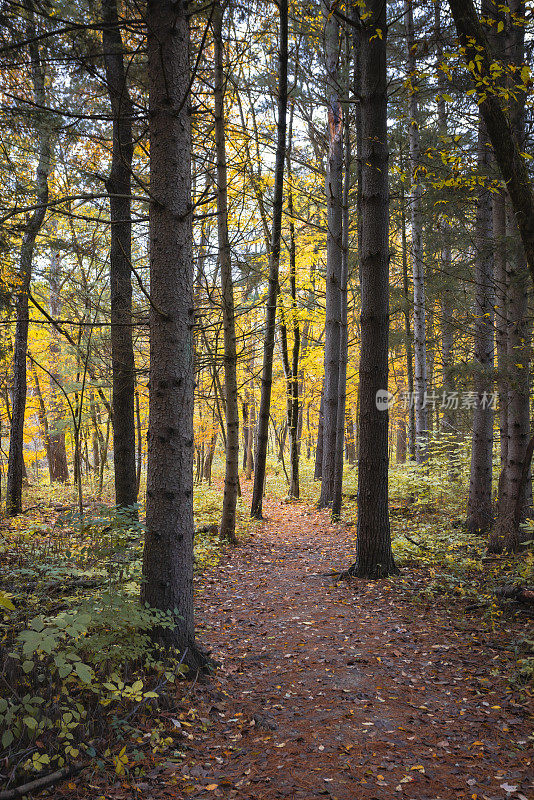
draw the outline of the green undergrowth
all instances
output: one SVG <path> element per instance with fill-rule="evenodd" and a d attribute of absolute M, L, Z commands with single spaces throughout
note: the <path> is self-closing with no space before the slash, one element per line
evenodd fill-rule
<path fill-rule="evenodd" d="M 175 685 L 186 673 L 179 653 L 160 652 L 150 637 L 154 627 L 173 627 L 174 617 L 144 606 L 139 602 L 144 525 L 132 517 L 131 509 L 123 511 L 91 499 L 90 487 L 86 487 L 86 505 L 81 521 L 74 505 L 73 487 L 33 487 L 25 503 L 29 513 L 2 522 L 0 532 L 0 783 L 13 786 L 72 763 L 88 763 L 123 776 L 127 771 L 142 771 L 144 759 L 160 751 L 171 757 L 178 731 L 166 712 L 176 697 Z M 220 521 L 221 493 L 202 487 L 195 490 L 195 526 L 200 527 Z M 195 570 L 199 572 L 216 564 L 221 554 L 219 536 L 201 532 L 195 536 Z M 238 511 L 238 535 L 246 534 L 248 520 L 242 507 Z"/>

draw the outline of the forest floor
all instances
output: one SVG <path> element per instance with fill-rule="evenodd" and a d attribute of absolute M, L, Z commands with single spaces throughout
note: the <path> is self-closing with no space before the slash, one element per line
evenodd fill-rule
<path fill-rule="evenodd" d="M 176 707 L 170 711 L 182 740 L 183 759 L 156 758 L 142 777 L 104 788 L 97 778 L 91 797 L 194 798 L 234 798 L 252 800 L 328 797 L 340 800 L 408 798 L 415 800 L 533 798 L 530 694 L 509 686 L 510 663 L 514 663 L 513 640 L 523 623 L 513 613 L 505 623 L 496 626 L 469 605 L 427 598 L 419 592 L 429 580 L 428 570 L 404 568 L 401 577 L 390 581 L 335 581 L 324 573 L 348 565 L 355 548 L 355 528 L 331 524 L 328 515 L 301 504 L 287 504 L 275 499 L 264 502 L 265 519 L 238 548 L 225 551 L 219 563 L 197 578 L 199 637 L 220 665 L 212 677 L 184 685 Z M 74 797 L 74 783 L 56 788 L 54 797 Z M 77 791 L 85 797 L 92 780 L 75 779 Z"/>

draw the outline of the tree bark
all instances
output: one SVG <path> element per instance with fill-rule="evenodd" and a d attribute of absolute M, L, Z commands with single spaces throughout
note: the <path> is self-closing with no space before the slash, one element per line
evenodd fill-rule
<path fill-rule="evenodd" d="M 28 297 L 32 273 L 34 247 L 37 236 L 45 217 L 48 200 L 48 181 L 51 165 L 51 146 L 52 134 L 51 123 L 46 112 L 45 71 L 37 43 L 31 3 L 28 3 L 30 19 L 28 26 L 29 38 L 33 39 L 29 45 L 34 99 L 37 108 L 44 109 L 38 113 L 36 120 L 39 156 L 36 174 L 35 193 L 36 197 L 35 208 L 25 225 L 20 254 L 19 265 L 20 288 L 17 293 L 15 338 L 14 343 L 12 405 L 9 454 L 6 489 L 6 513 L 12 517 L 22 511 L 22 488 L 24 464 L 23 457 L 23 440 L 27 390 L 27 376 L 26 359 L 28 343 L 29 314 Z"/>
<path fill-rule="evenodd" d="M 132 332 L 131 237 L 132 224 L 131 211 L 131 177 L 133 153 L 132 121 L 133 111 L 128 89 L 124 63 L 124 48 L 121 34 L 116 0 L 103 0 L 102 8 L 104 25 L 102 33 L 106 80 L 113 116 L 113 142 L 111 172 L 106 184 L 110 202 L 111 243 L 110 256 L 111 330 L 113 391 L 113 443 L 115 482 L 115 498 L 117 506 L 130 507 L 137 502 L 137 485 L 135 451 L 135 423 L 134 419 L 135 367 Z"/>
<path fill-rule="evenodd" d="M 289 277 L 291 297 L 291 315 L 293 338 L 291 354 L 291 362 L 287 359 L 286 381 L 287 385 L 287 410 L 290 456 L 290 477 L 289 496 L 297 500 L 300 495 L 299 466 L 299 424 L 301 408 L 299 389 L 299 362 L 301 346 L 301 335 L 297 312 L 297 282 L 296 247 L 293 200 L 291 159 L 292 125 L 294 105 L 292 103 L 289 143 L 287 156 L 288 190 L 289 240 Z"/>
<path fill-rule="evenodd" d="M 534 193 L 526 162 L 516 137 L 511 119 L 504 109 L 500 99 L 491 89 L 493 81 L 490 67 L 493 61 L 489 44 L 485 33 L 479 20 L 472 0 L 449 0 L 449 4 L 459 38 L 478 99 L 479 109 L 485 124 L 501 174 L 508 190 L 531 277 L 534 282 Z"/>
<path fill-rule="evenodd" d="M 491 157 L 484 122 L 480 119 L 478 137 L 478 172 L 483 182 L 479 190 L 477 206 L 475 241 L 476 247 L 475 270 L 475 319 L 474 364 L 476 403 L 473 412 L 473 433 L 469 493 L 466 526 L 472 533 L 482 533 L 490 529 L 493 520 L 492 499 L 493 412 L 491 399 L 493 384 L 494 352 L 494 291 L 491 195 L 487 187 Z"/>
<path fill-rule="evenodd" d="M 416 460 L 415 423 L 414 388 L 413 356 L 410 308 L 411 304 L 408 273 L 408 259 L 404 187 L 401 181 L 400 188 L 401 214 L 401 250 L 403 278 L 405 343 L 406 354 L 407 387 L 409 400 L 408 404 L 407 446 L 410 460 Z M 402 149 L 400 155 L 400 166 L 403 171 Z"/>
<path fill-rule="evenodd" d="M 362 22 L 361 49 L 362 176 L 361 221 L 361 350 L 359 373 L 360 392 L 357 549 L 355 562 L 348 572 L 358 577 L 377 578 L 398 572 L 391 549 L 388 503 L 388 412 L 377 407 L 377 391 L 388 389 L 389 270 L 389 191 L 388 168 L 386 44 L 387 35 L 386 4 L 381 0 L 369 0 L 365 7 L 369 15 Z"/>
<path fill-rule="evenodd" d="M 63 415 L 62 401 L 60 396 L 62 352 L 60 333 L 53 326 L 50 332 L 49 355 L 49 369 L 50 373 L 49 396 L 50 424 L 48 434 L 48 454 L 50 481 L 63 483 L 69 481 L 69 475 L 64 428 L 62 427 Z M 51 256 L 49 276 L 50 298 L 49 304 L 51 316 L 55 319 L 61 318 L 62 304 L 60 294 L 60 254 L 57 246 Z M 57 225 L 53 229 L 57 234 Z"/>
<path fill-rule="evenodd" d="M 531 486 L 527 480 L 522 482 L 522 471 L 530 430 L 529 386 L 531 327 L 528 318 L 528 280 L 524 254 L 513 215 L 507 208 L 506 223 L 509 243 L 505 285 L 506 293 L 506 357 L 506 375 L 500 379 L 503 393 L 500 401 L 505 403 L 507 428 L 502 448 L 507 455 L 499 482 L 499 496 L 497 520 L 488 545 L 489 552 L 501 550 L 502 546 L 512 551 L 518 548 L 520 538 L 519 525 L 528 516 L 531 503 Z M 514 85 L 517 81 L 515 72 L 509 77 L 510 103 L 510 117 L 517 140 L 521 148 L 525 148 L 525 94 Z M 520 70 L 524 60 L 524 25 L 515 24 L 511 16 L 507 31 L 505 52 L 512 66 Z M 524 15 L 524 0 L 515 0 L 510 5 L 510 13 L 521 19 Z M 517 518 L 516 509 L 520 512 Z"/>
<path fill-rule="evenodd" d="M 451 245 L 452 235 L 447 206 L 441 207 L 443 212 L 439 219 L 439 227 L 442 239 L 440 254 L 440 268 L 442 279 L 442 285 L 440 301 L 441 307 L 441 345 L 442 391 L 445 403 L 441 419 L 441 427 L 446 436 L 446 447 L 448 456 L 449 472 L 452 478 L 455 456 L 453 442 L 456 420 L 453 409 L 448 405 L 447 400 L 455 390 L 455 385 L 453 369 L 454 363 L 454 330 L 453 303 L 451 297 L 451 274 L 452 260 Z M 441 19 L 441 2 L 437 0 L 434 4 L 434 29 L 436 41 L 436 72 L 439 91 L 437 101 L 438 123 L 440 135 L 445 142 L 448 134 L 447 118 L 444 96 L 447 91 L 445 74 L 441 68 L 443 61 L 443 35 Z"/>
<path fill-rule="evenodd" d="M 323 0 L 324 26 L 326 65 L 326 82 L 328 125 L 328 153 L 325 189 L 327 206 L 326 312 L 325 325 L 324 378 L 323 436 L 322 473 L 321 490 L 318 507 L 323 508 L 332 504 L 335 487 L 337 419 L 339 390 L 341 320 L 342 294 L 341 289 L 343 252 L 342 233 L 343 215 L 343 111 L 339 95 L 340 76 L 339 71 L 340 42 L 338 17 L 334 14 L 334 3 L 329 0 Z"/>
<path fill-rule="evenodd" d="M 225 82 L 223 62 L 224 54 L 222 35 L 223 12 L 220 0 L 214 0 L 212 20 L 214 43 L 214 96 L 215 142 L 217 170 L 217 202 L 218 252 L 221 275 L 224 341 L 224 353 L 226 440 L 226 458 L 223 503 L 220 530 L 220 538 L 235 544 L 236 506 L 239 488 L 239 422 L 237 376 L 237 362 L 234 299 L 230 244 L 228 233 L 228 207 L 227 170 L 225 138 L 224 95 Z"/>
<path fill-rule="evenodd" d="M 262 519 L 262 510 L 266 463 L 272 386 L 273 358 L 275 338 L 276 312 L 281 239 L 281 229 L 283 205 L 283 191 L 286 143 L 287 111 L 288 27 L 288 0 L 279 0 L 280 28 L 278 95 L 277 146 L 276 150 L 271 249 L 269 263 L 269 285 L 268 290 L 260 401 L 258 421 L 253 492 L 251 508 L 251 518 Z"/>
<path fill-rule="evenodd" d="M 340 344 L 336 440 L 335 459 L 335 476 L 332 507 L 332 520 L 337 521 L 341 518 L 345 440 L 346 393 L 348 350 L 348 323 L 347 312 L 349 265 L 349 203 L 351 162 L 350 131 L 347 109 L 344 124 L 344 156 L 342 210 L 342 257 L 340 281 L 341 304 L 340 313 Z M 348 51 L 346 60 L 350 60 L 350 55 Z"/>
<path fill-rule="evenodd" d="M 428 459 L 428 413 L 425 401 L 427 390 L 426 316 L 426 311 L 422 233 L 422 189 L 419 178 L 420 150 L 418 87 L 413 11 L 413 0 L 405 0 L 405 23 L 408 78 L 410 82 L 408 133 L 410 156 L 410 177 L 411 245 L 414 297 L 414 389 L 416 462 L 420 464 Z"/>
<path fill-rule="evenodd" d="M 192 240 L 189 11 L 185 0 L 149 0 L 147 9 L 148 51 L 150 161 L 150 344 L 148 462 L 145 547 L 144 551 L 142 600 L 151 606 L 174 615 L 175 627 L 158 628 L 153 635 L 165 646 L 177 647 L 183 652 L 184 661 L 192 668 L 203 666 L 204 659 L 195 642 L 193 603 L 193 458 L 194 362 L 193 330 L 194 322 Z"/>
<path fill-rule="evenodd" d="M 324 426 L 323 422 L 324 418 L 324 380 L 322 385 L 320 401 L 318 425 L 317 432 L 317 439 L 315 457 L 314 476 L 314 480 L 318 481 L 322 480 L 323 445 L 323 438 Z"/>

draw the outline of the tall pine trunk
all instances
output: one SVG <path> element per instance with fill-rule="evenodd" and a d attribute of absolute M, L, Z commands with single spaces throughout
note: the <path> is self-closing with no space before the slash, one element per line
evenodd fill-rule
<path fill-rule="evenodd" d="M 214 97 L 215 139 L 217 174 L 217 211 L 219 264 L 221 276 L 224 341 L 224 368 L 226 401 L 225 406 L 226 428 L 226 459 L 223 504 L 220 531 L 221 538 L 235 544 L 236 505 L 239 488 L 239 426 L 236 340 L 234 298 L 230 245 L 228 233 L 228 207 L 227 170 L 225 138 L 224 93 L 225 84 L 223 63 L 224 55 L 222 36 L 223 12 L 220 0 L 215 0 L 212 19 L 214 42 Z"/>
<path fill-rule="evenodd" d="M 323 508 L 333 503 L 335 483 L 337 420 L 339 387 L 341 319 L 341 290 L 343 253 L 342 238 L 343 210 L 343 113 L 339 93 L 340 76 L 339 71 L 340 46 L 339 23 L 334 11 L 334 3 L 329 0 L 324 0 L 324 24 L 328 126 L 328 153 L 325 188 L 327 209 L 326 315 L 325 324 L 324 379 L 323 436 L 322 473 L 321 491 L 318 506 Z"/>
<path fill-rule="evenodd" d="M 283 190 L 286 142 L 287 112 L 288 26 L 288 0 L 279 0 L 280 32 L 278 90 L 277 145 L 276 149 L 271 248 L 270 252 L 268 289 L 260 400 L 255 458 L 255 466 L 251 514 L 254 519 L 262 519 L 262 511 L 267 452 L 271 399 L 277 301 L 283 203 Z"/>
<path fill-rule="evenodd" d="M 405 0 L 405 20 L 408 79 L 410 83 L 409 110 L 409 127 L 408 134 L 410 153 L 410 177 L 411 195 L 410 200 L 411 222 L 411 250 L 414 296 L 414 389 L 416 462 L 421 463 L 425 462 L 428 456 L 428 416 L 425 400 L 427 389 L 426 315 L 423 251 L 422 240 L 422 191 L 418 171 L 420 159 L 419 105 L 417 94 L 418 85 L 413 12 L 413 0 Z"/>
<path fill-rule="evenodd" d="M 189 26 L 189 9 L 185 0 L 149 0 L 147 8 L 150 160 L 150 353 L 147 497 L 142 599 L 151 606 L 174 615 L 174 628 L 159 628 L 154 634 L 162 644 L 179 648 L 184 654 L 184 662 L 194 668 L 202 664 L 203 659 L 195 643 L 193 603 L 193 458 L 194 360 L 193 329 L 194 324 L 192 234 Z"/>
<path fill-rule="evenodd" d="M 448 217 L 448 206 L 441 207 L 444 212 L 439 220 L 439 224 L 442 241 L 440 255 L 440 268 L 442 285 L 440 302 L 441 306 L 441 344 L 442 390 L 445 401 L 441 421 L 442 430 L 447 437 L 447 448 L 449 468 L 451 476 L 454 456 L 452 437 L 456 421 L 453 409 L 449 407 L 448 401 L 455 389 L 455 384 L 453 371 L 454 359 L 454 330 L 453 303 L 451 299 L 451 288 L 452 277 L 451 273 L 452 261 L 451 243 L 452 233 Z M 441 67 L 443 60 L 441 9 L 440 0 L 436 0 L 434 4 L 434 25 L 437 53 L 436 73 L 439 92 L 437 100 L 438 124 L 440 135 L 445 142 L 447 135 L 447 120 L 445 102 L 443 95 L 447 92 L 447 80 Z"/>
<path fill-rule="evenodd" d="M 505 214 L 507 239 L 510 243 L 507 253 L 506 294 L 506 373 L 501 380 L 503 392 L 501 402 L 505 403 L 507 414 L 505 422 L 507 426 L 501 451 L 506 458 L 499 482 L 498 517 L 489 544 L 490 551 L 497 551 L 503 546 L 510 551 L 518 548 L 520 539 L 518 524 L 527 518 L 531 501 L 531 483 L 521 479 L 530 434 L 529 381 L 531 337 L 531 325 L 528 319 L 528 275 L 523 247 L 519 238 L 516 224 L 512 213 L 509 209 Z M 511 12 L 507 31 L 505 51 L 512 65 L 520 69 L 524 61 L 524 26 L 514 21 L 524 16 L 524 0 L 515 0 L 510 5 Z M 511 92 L 510 115 L 516 138 L 521 147 L 525 148 L 525 95 L 517 87 L 517 72 L 509 76 L 509 88 Z"/>
<path fill-rule="evenodd" d="M 111 243 L 110 256 L 111 326 L 113 398 L 113 445 L 115 480 L 115 499 L 118 506 L 129 507 L 137 502 L 134 405 L 135 389 L 135 367 L 132 332 L 131 238 L 132 228 L 131 205 L 131 177 L 133 153 L 132 122 L 133 110 L 128 89 L 124 64 L 124 49 L 119 24 L 117 0 L 103 0 L 103 48 L 107 85 L 113 116 L 113 142 L 111 172 L 106 184 L 110 202 Z"/>
<path fill-rule="evenodd" d="M 478 192 L 475 241 L 476 247 L 475 274 L 475 325 L 474 364 L 476 403 L 473 413 L 473 430 L 470 479 L 466 526 L 473 534 L 488 531 L 493 519 L 492 500 L 493 409 L 490 401 L 493 385 L 494 349 L 494 304 L 491 194 L 486 186 L 489 175 L 491 156 L 484 124 L 480 118 L 478 136 L 478 165 L 479 175 L 486 180 Z"/>
<path fill-rule="evenodd" d="M 335 522 L 341 517 L 345 439 L 346 387 L 347 377 L 348 345 L 348 316 L 347 312 L 348 302 L 349 250 L 349 202 L 351 158 L 349 118 L 347 109 L 344 124 L 344 149 L 342 229 L 342 261 L 340 281 L 341 304 L 340 313 L 340 345 L 337 420 L 335 460 L 335 477 L 332 507 L 332 518 Z"/>
<path fill-rule="evenodd" d="M 366 5 L 367 17 L 362 21 L 361 44 L 361 60 L 362 170 L 360 259 L 361 267 L 361 351 L 359 373 L 360 394 L 357 545 L 356 562 L 349 568 L 349 573 L 361 577 L 375 578 L 398 572 L 392 555 L 388 503 L 388 411 L 377 408 L 377 392 L 388 389 L 389 280 L 389 191 L 388 168 L 386 43 L 387 37 L 386 3 L 381 0 L 370 0 Z"/>

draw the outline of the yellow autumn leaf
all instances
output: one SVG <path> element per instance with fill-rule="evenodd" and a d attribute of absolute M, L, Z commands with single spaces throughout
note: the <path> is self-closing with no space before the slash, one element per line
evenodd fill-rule
<path fill-rule="evenodd" d="M 11 600 L 9 595 L 1 591 L 0 592 L 0 607 L 4 608 L 8 610 L 15 610 L 15 607 Z"/>

